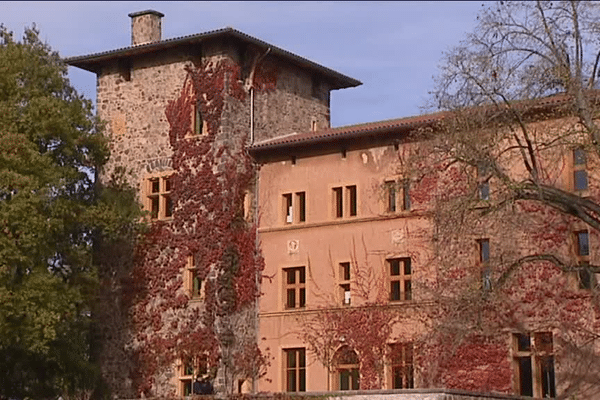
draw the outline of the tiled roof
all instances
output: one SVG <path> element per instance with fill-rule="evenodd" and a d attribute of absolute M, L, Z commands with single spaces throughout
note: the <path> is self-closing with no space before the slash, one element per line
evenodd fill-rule
<path fill-rule="evenodd" d="M 439 112 L 436 113 L 374 122 L 326 129 L 318 131 L 310 132 L 295 133 L 266 140 L 254 143 L 249 150 L 254 153 L 268 150 L 325 143 L 356 139 L 368 136 L 383 137 L 392 133 L 401 134 L 417 128 L 427 126 L 448 116 L 450 112 Z"/>
<path fill-rule="evenodd" d="M 320 73 L 329 79 L 334 86 L 333 89 L 338 89 L 358 86 L 363 84 L 359 81 L 302 57 L 229 27 L 221 29 L 215 30 L 202 33 L 173 38 L 150 43 L 126 47 L 113 50 L 86 55 L 66 58 L 65 62 L 70 65 L 78 67 L 92 72 L 96 72 L 100 66 L 110 60 L 120 58 L 135 56 L 159 51 L 188 44 L 199 43 L 209 39 L 231 37 L 243 42 L 250 43 L 265 49 L 270 48 L 272 53 L 302 67 L 307 68 Z"/>
<path fill-rule="evenodd" d="M 294 133 L 254 143 L 248 150 L 255 154 L 280 149 L 287 149 L 312 146 L 360 139 L 369 137 L 382 139 L 388 136 L 400 136 L 416 129 L 430 126 L 435 123 L 453 115 L 451 111 L 441 111 L 441 112 L 361 124 L 332 128 L 311 132 Z M 558 94 L 538 99 L 522 101 L 515 104 L 518 108 L 530 110 L 534 112 L 542 108 L 559 106 L 568 102 L 569 97 L 564 94 Z M 481 106 L 463 111 L 482 110 Z"/>

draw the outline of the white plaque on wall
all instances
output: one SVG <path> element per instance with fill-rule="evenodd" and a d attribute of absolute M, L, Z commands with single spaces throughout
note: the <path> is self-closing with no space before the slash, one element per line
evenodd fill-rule
<path fill-rule="evenodd" d="M 288 254 L 297 254 L 299 250 L 299 240 L 288 240 L 287 244 Z"/>

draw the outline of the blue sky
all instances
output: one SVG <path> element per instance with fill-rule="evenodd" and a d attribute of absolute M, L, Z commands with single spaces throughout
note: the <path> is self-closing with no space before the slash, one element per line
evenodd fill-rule
<path fill-rule="evenodd" d="M 484 2 L 317 2 L 68 2 L 0 2 L 0 21 L 18 37 L 22 36 L 24 27 L 35 23 L 41 32 L 41 37 L 64 57 L 82 55 L 129 46 L 131 38 L 129 13 L 150 9 L 162 12 L 165 16 L 162 23 L 163 39 L 193 34 L 229 26 L 364 82 L 360 87 L 334 91 L 331 100 L 332 127 L 402 117 L 419 114 L 433 84 L 433 79 L 443 52 L 458 44 L 463 37 L 475 27 L 477 13 L 482 9 Z M 70 67 L 69 76 L 74 86 L 89 98 L 95 99 L 95 74 Z"/>

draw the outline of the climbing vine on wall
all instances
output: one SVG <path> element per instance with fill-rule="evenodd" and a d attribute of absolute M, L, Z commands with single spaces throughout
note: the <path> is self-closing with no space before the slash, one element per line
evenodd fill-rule
<path fill-rule="evenodd" d="M 299 317 L 299 329 L 297 333 L 314 357 L 318 360 L 331 372 L 335 372 L 340 352 L 347 348 L 357 355 L 360 378 L 360 390 L 380 389 L 384 387 L 384 381 L 386 361 L 395 357 L 393 343 L 406 342 L 397 331 L 397 327 L 410 316 L 415 317 L 414 310 L 401 310 L 388 303 L 389 296 L 386 281 L 366 256 L 364 260 L 358 260 L 355 244 L 351 249 L 352 291 L 352 305 L 341 306 L 341 299 L 334 294 L 337 288 L 329 288 L 319 287 L 318 282 L 314 282 L 315 288 L 313 295 L 319 300 L 320 306 L 312 313 L 304 317 Z M 363 242 L 363 252 L 367 255 L 367 247 Z"/>
<path fill-rule="evenodd" d="M 173 171 L 170 181 L 174 211 L 172 219 L 153 223 L 143 245 L 139 247 L 128 298 L 135 337 L 131 345 L 137 368 L 131 376 L 138 394 L 151 395 L 158 375 L 179 360 L 190 363 L 198 354 L 205 357 L 215 375 L 218 368 L 235 365 L 232 371 L 240 378 L 257 377 L 266 359 L 257 347 L 252 324 L 248 322 L 259 293 L 259 281 L 264 262 L 257 245 L 256 226 L 244 219 L 244 197 L 252 187 L 255 171 L 244 144 L 248 134 L 246 127 L 234 127 L 230 133 L 221 128 L 224 112 L 244 110 L 246 96 L 238 65 L 227 59 L 216 61 L 207 61 L 189 68 L 180 97 L 167 106 L 166 115 L 170 126 L 169 140 L 173 153 L 172 161 Z M 203 301 L 193 301 L 185 289 L 184 272 L 191 259 L 203 284 Z M 199 107 L 206 134 L 197 134 L 193 131 L 192 118 L 194 107 Z M 273 89 L 275 80 L 273 72 L 268 78 L 257 78 L 259 90 Z"/>

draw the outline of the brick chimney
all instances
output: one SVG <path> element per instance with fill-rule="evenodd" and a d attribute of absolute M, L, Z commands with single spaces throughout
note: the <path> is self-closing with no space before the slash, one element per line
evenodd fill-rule
<path fill-rule="evenodd" d="M 129 15 L 132 19 L 132 28 L 131 32 L 132 42 L 131 41 L 132 46 L 145 44 L 153 42 L 157 42 L 161 40 L 161 18 L 165 15 L 155 10 L 146 10 L 141 12 L 130 13 Z"/>

